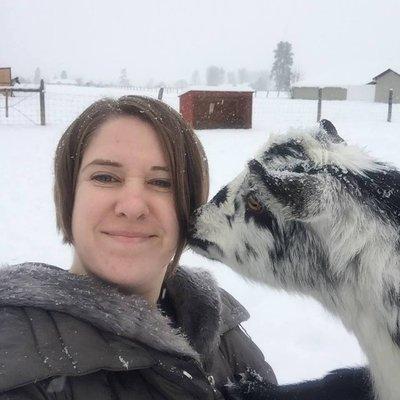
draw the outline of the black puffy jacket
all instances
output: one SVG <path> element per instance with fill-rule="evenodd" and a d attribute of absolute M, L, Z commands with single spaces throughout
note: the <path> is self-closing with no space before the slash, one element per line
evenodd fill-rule
<path fill-rule="evenodd" d="M 235 299 L 218 287 L 209 274 L 202 270 L 179 268 L 176 274 L 166 284 L 170 307 L 173 311 L 173 321 L 156 308 L 152 308 L 139 296 L 121 294 L 116 288 L 90 277 L 75 275 L 56 267 L 43 264 L 29 263 L 0 269 L 0 400 L 73 400 L 121 400 L 196 399 L 209 400 L 222 398 L 220 388 L 235 374 L 243 372 L 249 367 L 255 370 L 269 382 L 276 383 L 274 373 L 257 347 L 238 325 L 248 318 L 248 313 Z"/>

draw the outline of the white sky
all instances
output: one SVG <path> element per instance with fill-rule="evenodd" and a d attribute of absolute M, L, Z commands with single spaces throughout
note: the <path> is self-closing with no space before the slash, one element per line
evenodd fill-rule
<path fill-rule="evenodd" d="M 131 82 L 143 83 L 152 78 L 156 81 L 171 81 L 183 78 L 189 80 L 194 69 L 199 69 L 203 77 L 208 65 L 219 65 L 230 71 L 245 67 L 249 69 L 271 69 L 274 48 L 279 40 L 292 42 L 295 64 L 301 72 L 304 80 L 328 80 L 345 83 L 363 83 L 389 67 L 400 73 L 400 0 L 246 0 L 98 0 L 0 0 L 0 66 L 11 66 L 15 76 L 33 77 L 34 69 L 39 66 L 44 76 L 50 78 L 65 69 L 70 77 L 107 81 L 118 80 L 121 68 L 126 67 Z"/>

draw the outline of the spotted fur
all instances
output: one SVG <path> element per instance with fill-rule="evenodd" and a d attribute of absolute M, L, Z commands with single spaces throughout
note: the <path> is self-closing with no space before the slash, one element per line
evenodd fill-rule
<path fill-rule="evenodd" d="M 331 312 L 341 318 L 345 326 L 355 334 L 368 359 L 376 395 L 381 400 L 399 400 L 400 395 L 400 173 L 395 167 L 378 161 L 358 147 L 345 144 L 330 121 L 323 120 L 317 129 L 290 132 L 282 136 L 272 136 L 269 141 L 245 167 L 244 171 L 218 193 L 213 200 L 197 210 L 193 218 L 189 242 L 194 250 L 207 257 L 224 263 L 248 279 L 289 291 L 308 295 L 318 300 Z"/>

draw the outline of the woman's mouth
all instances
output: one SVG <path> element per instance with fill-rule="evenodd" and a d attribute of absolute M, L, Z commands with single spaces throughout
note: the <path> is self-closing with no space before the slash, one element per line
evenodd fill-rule
<path fill-rule="evenodd" d="M 121 243 L 132 244 L 146 243 L 147 242 L 152 239 L 156 237 L 156 235 L 154 235 L 147 233 L 141 232 L 119 231 L 106 231 L 102 233 L 106 234 L 109 238 L 110 238 Z"/>

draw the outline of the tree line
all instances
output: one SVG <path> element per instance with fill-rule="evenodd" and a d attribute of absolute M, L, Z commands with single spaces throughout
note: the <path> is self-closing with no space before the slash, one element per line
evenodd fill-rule
<path fill-rule="evenodd" d="M 269 90 L 288 91 L 292 84 L 300 80 L 301 76 L 300 71 L 293 69 L 293 62 L 294 56 L 291 43 L 286 41 L 280 41 L 277 45 L 274 51 L 273 63 L 270 69 L 256 70 L 250 70 L 244 67 L 233 70 L 226 71 L 223 67 L 214 65 L 207 67 L 203 80 L 199 70 L 194 70 L 189 80 L 183 78 L 172 82 L 157 81 L 152 78 L 143 86 L 148 88 L 159 87 L 174 87 L 178 89 L 184 88 L 190 85 L 197 86 L 204 84 L 208 86 L 216 86 L 227 84 L 232 86 L 243 85 L 249 86 L 255 90 L 260 90 L 265 91 Z M 124 87 L 131 86 L 132 84 L 129 78 L 127 68 L 122 68 L 116 85 Z M 115 83 L 106 84 L 87 81 L 80 78 L 75 80 L 77 85 L 94 86 L 110 86 L 115 85 Z M 38 83 L 42 77 L 40 68 L 36 68 L 33 79 L 33 83 Z M 69 78 L 67 73 L 64 69 L 59 76 L 55 76 L 52 80 L 65 80 Z M 22 82 L 30 82 L 30 80 L 22 78 Z"/>

